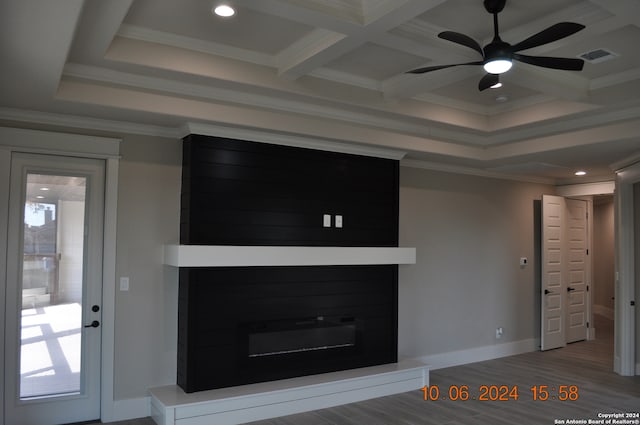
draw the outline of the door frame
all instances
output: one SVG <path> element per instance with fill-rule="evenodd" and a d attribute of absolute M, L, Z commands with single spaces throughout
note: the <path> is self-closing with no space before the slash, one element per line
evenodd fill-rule
<path fill-rule="evenodd" d="M 636 346 L 637 340 L 635 326 L 635 308 L 632 304 L 635 300 L 635 244 L 634 221 L 634 196 L 633 185 L 640 182 L 640 161 L 616 171 L 615 229 L 616 237 L 615 306 L 615 328 L 614 371 L 624 376 L 632 376 L 640 373 L 635 363 Z"/>
<path fill-rule="evenodd" d="M 637 333 L 635 329 L 635 311 L 631 303 L 635 298 L 635 257 L 634 234 L 634 204 L 633 185 L 640 182 L 640 158 L 636 157 L 625 163 L 612 166 L 616 173 L 615 182 L 608 182 L 579 185 L 570 185 L 558 188 L 558 193 L 562 196 L 582 196 L 604 194 L 614 194 L 615 274 L 615 310 L 614 333 L 614 372 L 624 376 L 631 376 L 640 374 L 640 367 L 635 364 Z"/>
<path fill-rule="evenodd" d="M 35 153 L 99 159 L 105 160 L 105 188 L 104 221 L 102 289 L 102 330 L 101 353 L 101 419 L 106 422 L 114 420 L 115 411 L 114 388 L 114 344 L 116 260 L 116 231 L 119 154 L 121 139 L 6 127 L 0 127 L 0 207 L 0 240 L 7 241 L 9 207 L 9 184 L 11 157 L 13 152 Z M 7 267 L 7 243 L 0 243 L 0 315 L 4 322 L 5 315 Z M 4 326 L 0 326 L 0 350 L 6 350 Z M 0 368 L 0 383 L 5 381 L 5 366 L 3 362 Z M 4 401 L 0 405 L 0 418 L 5 418 Z M 0 388 L 0 401 L 5 399 L 3 384 Z"/>
<path fill-rule="evenodd" d="M 90 304 L 101 305 L 102 289 L 102 266 L 104 199 L 104 160 L 100 159 L 13 152 L 11 160 L 10 203 L 8 238 L 6 299 L 5 310 L 5 420 L 38 421 L 65 420 L 69 422 L 98 419 L 100 412 L 101 329 L 83 329 L 82 325 L 90 322 L 92 318 L 100 318 L 99 314 L 89 310 Z M 23 284 L 25 231 L 19 224 L 25 216 L 25 209 L 29 191 L 28 178 L 37 175 L 85 178 L 84 199 L 82 207 L 84 222 L 75 227 L 82 237 L 81 267 L 81 285 L 79 336 L 81 340 L 80 350 L 82 363 L 78 390 L 71 393 L 53 392 L 50 396 L 21 398 L 23 380 L 19 372 L 24 357 L 20 354 L 21 340 L 20 335 L 23 321 L 20 317 L 23 310 L 21 290 Z M 55 212 L 56 230 L 65 213 L 61 204 L 57 202 Z M 65 248 L 55 244 L 56 252 L 65 253 Z"/>

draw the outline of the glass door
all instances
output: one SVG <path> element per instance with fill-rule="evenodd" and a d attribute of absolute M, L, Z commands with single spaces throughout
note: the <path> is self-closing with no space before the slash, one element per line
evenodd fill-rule
<path fill-rule="evenodd" d="M 45 425 L 98 419 L 100 415 L 100 310 L 102 263 L 102 224 L 104 177 L 103 162 L 98 160 L 37 155 L 13 154 L 12 159 L 10 199 L 10 227 L 8 237 L 8 275 L 6 316 L 5 412 L 7 423 Z"/>

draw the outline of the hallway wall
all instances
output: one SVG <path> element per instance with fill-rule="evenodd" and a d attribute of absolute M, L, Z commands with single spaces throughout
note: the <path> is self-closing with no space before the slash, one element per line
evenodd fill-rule
<path fill-rule="evenodd" d="M 602 198 L 598 198 L 594 199 L 593 215 L 593 251 L 592 255 L 593 263 L 593 281 L 594 299 L 593 304 L 595 313 L 613 319 L 614 311 L 614 299 L 615 289 L 614 285 L 615 269 L 614 208 L 613 196 Z"/>

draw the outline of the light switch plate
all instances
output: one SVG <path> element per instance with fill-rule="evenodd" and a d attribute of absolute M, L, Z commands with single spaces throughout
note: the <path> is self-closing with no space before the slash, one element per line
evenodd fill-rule
<path fill-rule="evenodd" d="M 327 214 L 324 214 L 323 217 L 323 227 L 327 227 L 325 228 L 331 227 L 331 215 Z"/>
<path fill-rule="evenodd" d="M 120 280 L 120 290 L 123 291 L 129 291 L 129 277 L 121 277 Z"/>
<path fill-rule="evenodd" d="M 343 226 L 343 219 L 342 215 L 336 215 L 335 218 L 335 227 L 338 228 L 342 228 Z"/>

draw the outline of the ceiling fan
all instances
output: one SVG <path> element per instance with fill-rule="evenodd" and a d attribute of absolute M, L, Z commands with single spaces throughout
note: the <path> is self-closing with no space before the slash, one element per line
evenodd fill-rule
<path fill-rule="evenodd" d="M 438 37 L 473 49 L 482 55 L 482 60 L 464 63 L 423 67 L 408 71 L 408 73 L 419 74 L 462 65 L 482 65 L 487 73 L 480 81 L 478 88 L 482 91 L 499 83 L 499 75 L 509 70 L 514 60 L 542 67 L 562 70 L 581 71 L 585 63 L 582 59 L 524 55 L 517 52 L 556 41 L 569 36 L 585 28 L 582 24 L 567 22 L 561 22 L 545 29 L 514 45 L 502 41 L 499 35 L 498 22 L 498 15 L 504 8 L 507 0 L 484 0 L 484 8 L 493 15 L 494 31 L 494 39 L 483 48 L 471 37 L 457 32 L 447 31 L 439 33 Z"/>

